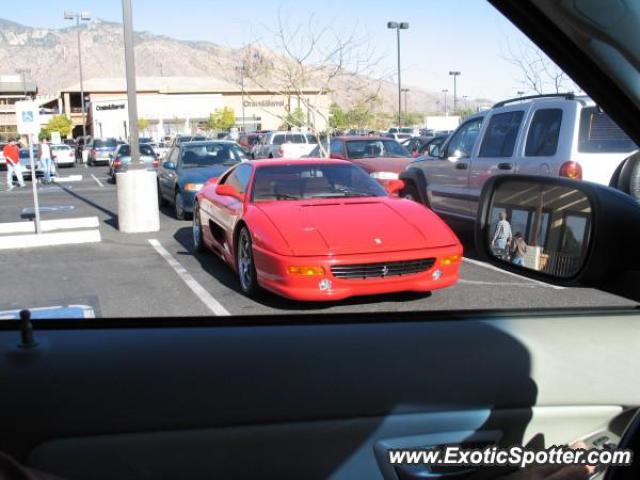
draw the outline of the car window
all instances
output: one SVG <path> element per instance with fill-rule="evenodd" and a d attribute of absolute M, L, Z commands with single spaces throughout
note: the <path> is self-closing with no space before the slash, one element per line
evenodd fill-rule
<path fill-rule="evenodd" d="M 245 193 L 247 189 L 250 179 L 252 171 L 252 167 L 248 164 L 241 164 L 230 173 L 221 183 L 233 186 L 239 193 Z"/>
<path fill-rule="evenodd" d="M 465 158 L 470 156 L 477 138 L 483 121 L 483 117 L 471 120 L 462 126 L 458 131 L 454 133 L 446 148 L 445 156 L 452 157 L 458 157 Z"/>
<path fill-rule="evenodd" d="M 514 111 L 496 114 L 491 117 L 480 148 L 479 157 L 512 157 L 519 129 L 524 115 L 524 111 Z"/>
<path fill-rule="evenodd" d="M 557 150 L 563 114 L 562 109 L 539 109 L 534 113 L 527 135 L 525 151 L 525 156 L 552 156 L 556 154 Z"/>
<path fill-rule="evenodd" d="M 199 168 L 217 165 L 232 165 L 248 158 L 237 144 L 229 143 L 186 143 L 182 150 L 181 159 L 181 166 L 186 169 L 191 168 Z"/>
<path fill-rule="evenodd" d="M 93 143 L 93 147 L 96 148 L 102 148 L 106 147 L 110 148 L 114 148 L 118 145 L 115 139 L 110 139 L 106 140 L 96 139 Z"/>
<path fill-rule="evenodd" d="M 378 197 L 387 195 L 383 188 L 360 168 L 350 164 L 335 165 L 317 164 L 312 163 L 304 165 L 290 165 L 261 167 L 257 169 L 254 182 L 253 201 L 277 200 L 281 201 L 320 198 L 369 197 Z"/>
<path fill-rule="evenodd" d="M 279 135 L 275 135 L 273 138 L 272 144 L 275 145 L 281 145 L 285 143 L 285 135 L 283 134 L 277 134 Z"/>
<path fill-rule="evenodd" d="M 409 157 L 410 155 L 406 148 L 394 140 L 380 139 L 365 139 L 361 140 L 350 140 L 346 142 L 346 148 L 349 158 L 354 159 L 388 157 Z"/>
<path fill-rule="evenodd" d="M 316 136 L 311 134 L 306 134 L 306 136 L 308 143 L 318 143 L 318 140 Z"/>
<path fill-rule="evenodd" d="M 169 157 L 169 161 L 173 162 L 175 166 L 176 164 L 177 166 L 179 159 L 180 148 L 176 147 L 172 150 L 172 151 Z"/>
<path fill-rule="evenodd" d="M 344 153 L 344 143 L 340 140 L 335 139 L 331 141 L 330 148 L 331 153 L 337 153 L 341 154 Z"/>
<path fill-rule="evenodd" d="M 589 107 L 583 109 L 580 116 L 580 126 L 578 142 L 578 151 L 586 153 L 599 153 L 630 152 L 638 148 L 638 147 L 619 126 L 615 124 L 607 114 L 595 107 Z"/>
<path fill-rule="evenodd" d="M 290 143 L 299 144 L 307 143 L 304 135 L 300 134 L 293 134 L 291 135 L 287 135 L 286 139 L 286 143 Z"/>

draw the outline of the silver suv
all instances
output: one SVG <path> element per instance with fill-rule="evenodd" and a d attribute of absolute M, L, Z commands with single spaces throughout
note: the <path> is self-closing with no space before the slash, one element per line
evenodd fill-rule
<path fill-rule="evenodd" d="M 561 94 L 517 98 L 498 103 L 489 110 L 477 113 L 467 118 L 440 148 L 432 149 L 428 155 L 416 159 L 399 177 L 406 182 L 401 195 L 424 203 L 440 214 L 471 220 L 476 218 L 478 199 L 485 181 L 492 176 L 507 173 L 560 176 L 608 185 L 624 160 L 638 147 L 589 97 Z"/>

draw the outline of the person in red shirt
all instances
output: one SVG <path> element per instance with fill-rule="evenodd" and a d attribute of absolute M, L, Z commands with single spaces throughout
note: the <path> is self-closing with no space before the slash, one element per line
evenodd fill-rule
<path fill-rule="evenodd" d="M 12 190 L 14 188 L 13 183 L 13 175 L 15 174 L 18 180 L 19 187 L 24 187 L 25 185 L 22 174 L 22 168 L 19 157 L 19 149 L 16 143 L 15 139 L 11 139 L 9 143 L 3 147 L 3 153 L 6 160 L 7 174 L 7 186 L 8 190 Z"/>

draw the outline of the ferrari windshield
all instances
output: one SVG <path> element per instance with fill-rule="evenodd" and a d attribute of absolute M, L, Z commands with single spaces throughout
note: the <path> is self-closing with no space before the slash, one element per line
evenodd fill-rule
<path fill-rule="evenodd" d="M 346 147 L 349 158 L 354 159 L 368 158 L 387 157 L 410 157 L 409 152 L 395 140 L 390 140 L 373 139 L 369 140 L 356 140 L 346 142 Z"/>
<path fill-rule="evenodd" d="M 231 143 L 224 143 L 208 142 L 206 143 L 193 143 L 184 145 L 182 155 L 182 168 L 203 168 L 218 165 L 233 165 L 247 159 L 246 155 L 238 145 Z"/>
<path fill-rule="evenodd" d="M 270 200 L 292 200 L 326 198 L 353 197 L 379 197 L 386 196 L 384 189 L 360 168 L 356 166 L 347 164 L 319 164 L 265 166 L 257 168 L 254 180 L 253 201 Z"/>

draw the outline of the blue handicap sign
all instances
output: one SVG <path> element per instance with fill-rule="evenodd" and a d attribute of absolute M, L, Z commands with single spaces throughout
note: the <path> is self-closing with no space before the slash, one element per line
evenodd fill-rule
<path fill-rule="evenodd" d="M 33 122 L 34 120 L 32 111 L 23 111 L 22 114 L 22 121 L 25 122 Z"/>

